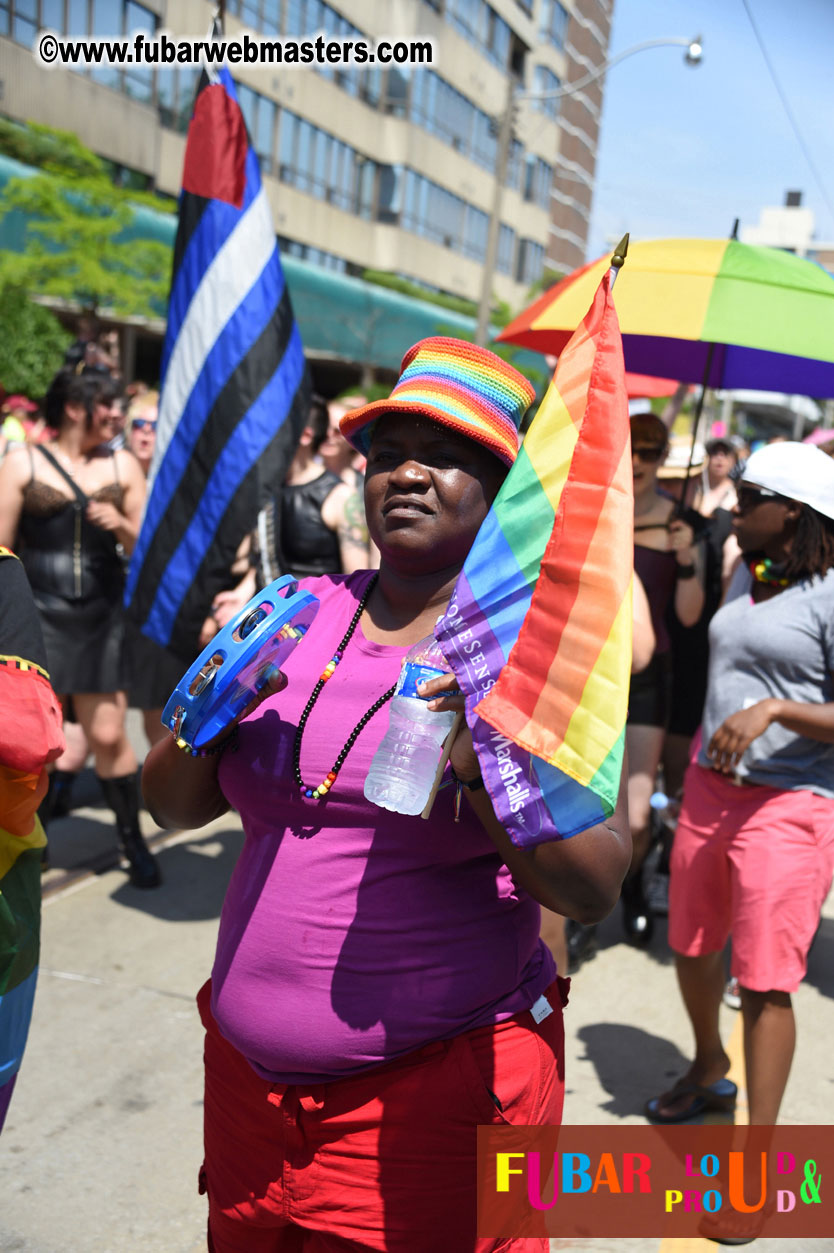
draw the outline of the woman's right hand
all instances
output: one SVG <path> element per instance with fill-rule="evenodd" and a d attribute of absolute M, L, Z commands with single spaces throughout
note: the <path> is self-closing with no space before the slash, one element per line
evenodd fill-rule
<path fill-rule="evenodd" d="M 220 753 L 194 757 L 187 755 L 178 748 L 172 737 L 162 739 L 152 747 L 145 760 L 142 773 L 142 790 L 148 810 L 159 826 L 174 829 L 200 828 L 229 810 L 229 804 L 219 785 L 217 769 L 222 757 Z M 261 704 L 286 686 L 288 680 L 282 672 L 276 670 L 244 709 L 206 748 L 211 748 L 221 744 L 241 721 L 252 714 Z"/>
<path fill-rule="evenodd" d="M 212 747 L 230 736 L 233 730 L 244 720 L 253 714 L 261 704 L 284 689 L 288 682 L 286 675 L 281 670 L 274 670 L 267 678 L 254 697 L 237 716 L 214 740 L 205 745 L 206 749 Z"/>

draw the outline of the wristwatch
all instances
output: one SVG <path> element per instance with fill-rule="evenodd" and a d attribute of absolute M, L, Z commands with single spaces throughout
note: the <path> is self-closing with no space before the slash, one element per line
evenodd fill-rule
<path fill-rule="evenodd" d="M 460 787 L 470 792 L 479 790 L 485 787 L 482 776 L 479 774 L 470 780 L 461 779 L 456 773 L 453 767 L 449 766 L 453 778 Z"/>

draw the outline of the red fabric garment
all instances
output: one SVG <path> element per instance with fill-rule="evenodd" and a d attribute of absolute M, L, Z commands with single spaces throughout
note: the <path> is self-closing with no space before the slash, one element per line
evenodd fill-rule
<path fill-rule="evenodd" d="M 0 764 L 14 771 L 37 774 L 49 763 L 57 759 L 64 750 L 61 708 L 48 680 L 41 672 L 19 658 L 6 655 L 0 659 Z"/>
<path fill-rule="evenodd" d="M 210 983 L 202 988 L 197 1001 L 206 1030 L 205 1161 L 200 1187 L 209 1196 L 209 1247 L 212 1253 L 342 1253 L 359 1248 L 389 1253 L 413 1253 L 417 1249 L 447 1253 L 546 1253 L 547 1239 L 479 1239 L 476 1234 L 476 1145 L 478 1124 L 560 1125 L 564 1093 L 564 1032 L 562 1014 L 570 981 L 558 978 L 546 992 L 554 1012 L 537 1025 L 529 1011 L 434 1044 L 355 1077 L 307 1087 L 271 1083 L 257 1075 L 241 1053 L 221 1037 L 210 1011 Z"/>

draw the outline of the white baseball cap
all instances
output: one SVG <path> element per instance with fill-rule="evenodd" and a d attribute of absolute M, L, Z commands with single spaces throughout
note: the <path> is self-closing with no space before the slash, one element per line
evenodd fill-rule
<path fill-rule="evenodd" d="M 783 441 L 765 446 L 751 454 L 744 467 L 743 482 L 765 488 L 806 505 L 828 518 L 834 520 L 834 460 L 815 446 L 796 442 Z"/>

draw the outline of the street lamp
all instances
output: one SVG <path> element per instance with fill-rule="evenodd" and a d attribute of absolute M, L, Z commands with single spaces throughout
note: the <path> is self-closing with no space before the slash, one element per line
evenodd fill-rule
<path fill-rule="evenodd" d="M 702 42 L 699 36 L 691 40 L 680 37 L 662 37 L 644 41 L 629 47 L 576 81 L 549 92 L 540 93 L 516 92 L 512 75 L 508 75 L 506 104 L 500 119 L 493 197 L 479 303 L 475 342 L 484 347 L 488 338 L 491 296 L 497 257 L 502 193 L 507 170 L 515 104 L 519 101 L 539 101 L 556 99 L 575 94 L 602 76 L 611 68 L 626 58 L 648 49 L 666 46 L 685 47 L 684 62 L 693 68 L 701 63 L 703 56 Z"/>

